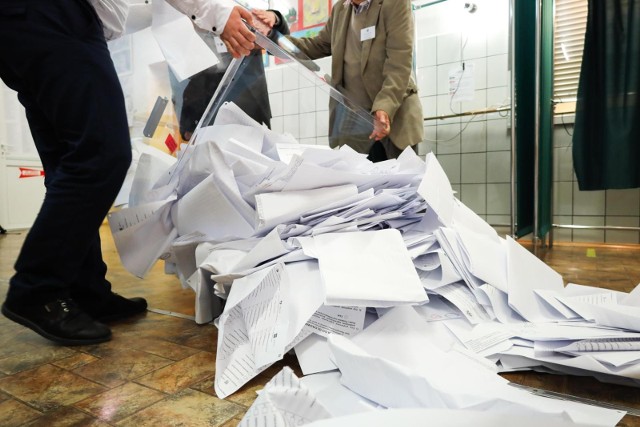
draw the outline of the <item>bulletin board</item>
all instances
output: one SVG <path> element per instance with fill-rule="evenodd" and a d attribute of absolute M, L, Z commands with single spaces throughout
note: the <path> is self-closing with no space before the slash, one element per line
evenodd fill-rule
<path fill-rule="evenodd" d="M 270 0 L 269 3 L 270 9 L 279 11 L 283 16 L 286 21 L 291 32 L 297 31 L 299 25 L 298 18 L 299 0 Z"/>
<path fill-rule="evenodd" d="M 296 38 L 316 36 L 324 26 L 328 20 L 332 9 L 332 0 L 270 0 L 270 8 L 281 12 L 288 24 L 291 36 Z M 276 65 L 286 62 L 279 58 L 275 58 Z M 268 66 L 269 58 L 265 58 L 265 66 Z"/>
<path fill-rule="evenodd" d="M 298 0 L 298 27 L 295 31 L 303 30 L 314 27 L 323 26 L 328 21 L 331 10 L 332 2 L 331 0 Z"/>
<path fill-rule="evenodd" d="M 281 12 L 287 22 L 290 32 L 293 33 L 310 28 L 323 26 L 328 20 L 332 6 L 332 0 L 269 0 L 269 8 Z"/>

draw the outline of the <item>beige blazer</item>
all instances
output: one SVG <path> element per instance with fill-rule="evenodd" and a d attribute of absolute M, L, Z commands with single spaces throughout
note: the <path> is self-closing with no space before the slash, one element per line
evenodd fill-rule
<path fill-rule="evenodd" d="M 412 77 L 414 27 L 410 0 L 372 0 L 366 13 L 364 28 L 375 26 L 375 38 L 363 41 L 361 60 L 361 75 L 368 95 L 372 102 L 372 111 L 383 110 L 389 115 L 391 122 L 390 138 L 397 147 L 401 149 L 418 144 L 424 137 L 422 108 L 417 92 L 417 87 Z M 345 46 L 352 10 L 351 5 L 345 6 L 343 1 L 339 0 L 335 5 L 327 23 L 317 36 L 309 38 L 291 38 L 292 42 L 311 59 L 332 56 L 332 68 L 331 83 L 335 88 L 342 83 Z"/>

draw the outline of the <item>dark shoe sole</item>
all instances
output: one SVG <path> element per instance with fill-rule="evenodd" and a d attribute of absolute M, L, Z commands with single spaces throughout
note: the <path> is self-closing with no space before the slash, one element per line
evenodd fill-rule
<path fill-rule="evenodd" d="M 148 307 L 147 303 L 144 299 L 139 297 L 135 297 L 128 300 L 135 304 L 131 305 L 129 310 L 125 310 L 113 313 L 100 316 L 99 315 L 94 317 L 97 321 L 105 323 L 106 322 L 112 322 L 127 319 L 138 315 L 146 312 Z M 136 304 L 137 304 L 137 307 L 133 308 Z M 92 314 L 88 310 L 87 313 Z"/>
<path fill-rule="evenodd" d="M 1 310 L 2 314 L 9 319 L 32 330 L 41 336 L 56 343 L 68 346 L 87 345 L 96 344 L 108 341 L 111 339 L 111 334 L 100 338 L 84 339 L 75 339 L 57 336 L 50 333 L 44 330 L 34 322 L 13 312 L 6 307 L 6 304 L 3 304 Z"/>

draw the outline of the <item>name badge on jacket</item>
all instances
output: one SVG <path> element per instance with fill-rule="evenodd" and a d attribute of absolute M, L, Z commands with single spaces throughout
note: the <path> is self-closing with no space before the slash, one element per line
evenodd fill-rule
<path fill-rule="evenodd" d="M 361 31 L 361 42 L 364 41 L 375 38 L 375 26 L 369 26 L 371 27 L 363 28 Z"/>

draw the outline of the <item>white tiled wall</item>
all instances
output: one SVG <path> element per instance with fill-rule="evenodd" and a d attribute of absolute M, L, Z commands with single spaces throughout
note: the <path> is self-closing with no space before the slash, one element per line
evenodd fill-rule
<path fill-rule="evenodd" d="M 510 78 L 508 63 L 509 0 L 481 0 L 476 2 L 478 10 L 473 14 L 466 13 L 460 2 L 444 2 L 416 11 L 417 33 L 416 62 L 418 87 L 425 117 L 430 118 L 509 104 Z M 509 126 L 510 118 L 496 113 L 425 121 L 425 140 L 418 153 L 425 154 L 431 151 L 435 153 L 462 201 L 478 214 L 494 225 L 510 224 L 511 201 L 510 196 L 510 162 L 511 156 Z M 462 102 L 451 102 L 449 76 L 451 70 L 461 67 L 464 62 L 465 72 L 472 69 L 474 84 L 473 99 Z"/>
<path fill-rule="evenodd" d="M 446 1 L 417 11 L 415 15 L 416 25 L 416 77 L 424 116 L 428 118 L 510 104 L 509 37 L 509 0 L 476 0 L 477 12 L 471 15 L 465 12 L 460 2 Z M 434 152 L 462 201 L 492 225 L 510 224 L 511 200 L 511 157 L 510 116 L 505 112 L 425 121 L 425 138 L 418 151 L 421 156 Z M 640 225 L 640 190 L 614 190 L 598 192 L 579 192 L 573 170 L 571 147 L 571 125 L 558 124 L 554 133 L 554 162 L 553 223 L 565 225 L 611 225 L 636 227 Z M 273 116 L 272 125 L 275 130 L 289 132 L 302 143 L 328 145 L 328 93 L 305 78 L 306 73 L 273 63 L 266 69 Z M 597 230 L 574 230 L 555 228 L 553 240 L 625 243 L 639 243 L 639 231 Z M 473 100 L 452 103 L 449 93 L 449 71 L 460 66 L 473 64 L 474 85 Z M 317 61 L 323 70 L 320 75 L 330 70 L 331 58 Z"/>
<path fill-rule="evenodd" d="M 509 104 L 508 37 L 508 12 L 509 0 L 477 0 L 477 13 L 467 14 L 459 2 L 443 2 L 416 12 L 416 76 L 424 117 L 430 117 Z M 459 197 L 479 215 L 506 224 L 510 222 L 510 138 L 507 126 L 510 120 L 497 114 L 425 121 L 425 140 L 419 147 L 419 154 L 424 155 L 431 151 L 436 154 Z M 307 70 L 296 69 L 287 64 L 276 65 L 271 57 L 271 64 L 266 70 L 273 116 L 272 128 L 277 131 L 290 133 L 302 143 L 328 145 L 328 93 L 304 77 L 308 75 Z M 473 98 L 462 102 L 452 102 L 449 93 L 449 71 L 462 65 L 473 67 L 474 89 Z M 322 75 L 330 69 L 331 59 L 326 58 L 317 62 L 323 70 L 317 74 Z"/>
<path fill-rule="evenodd" d="M 553 203 L 553 223 L 561 225 L 640 227 L 640 189 L 611 190 L 595 191 L 579 191 L 576 177 L 573 170 L 572 151 L 572 143 L 573 125 L 561 122 L 554 127 L 553 174 L 553 183 L 554 194 Z M 622 243 L 640 243 L 640 233 L 635 230 L 617 230 L 573 229 L 555 228 L 554 233 L 554 240 L 559 241 Z"/>
<path fill-rule="evenodd" d="M 30 177 L 26 179 L 21 179 L 21 168 L 26 168 L 41 171 L 43 166 L 39 160 L 33 139 L 30 132 L 24 109 L 20 103 L 16 93 L 0 82 L 0 146 L 0 226 L 8 230 L 27 228 L 31 226 L 38 212 L 43 199 L 45 190 L 43 177 L 39 176 Z"/>
<path fill-rule="evenodd" d="M 279 132 L 289 133 L 297 139 L 301 144 L 320 145 L 328 145 L 328 113 L 329 95 L 326 87 L 317 84 L 315 80 L 310 76 L 309 72 L 291 64 L 273 64 L 266 68 L 266 74 L 272 113 L 272 129 Z M 324 71 L 330 69 L 330 57 L 316 61 Z"/>

